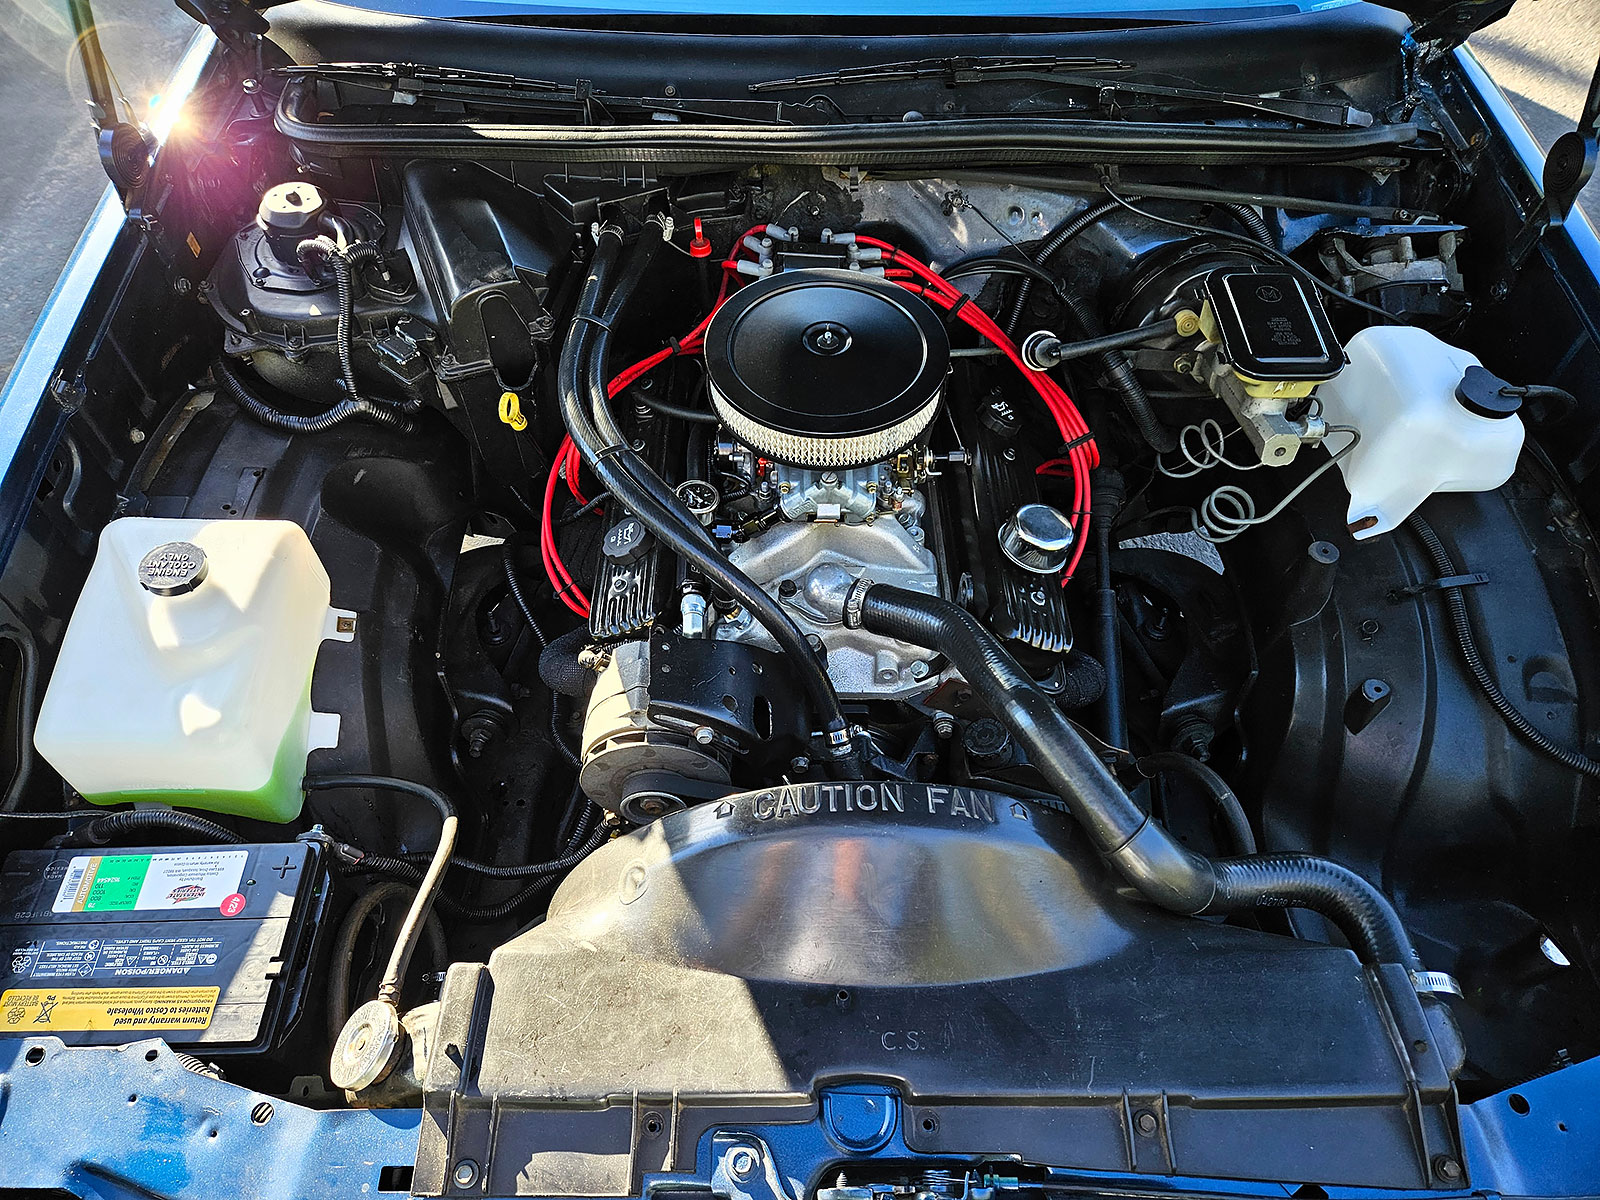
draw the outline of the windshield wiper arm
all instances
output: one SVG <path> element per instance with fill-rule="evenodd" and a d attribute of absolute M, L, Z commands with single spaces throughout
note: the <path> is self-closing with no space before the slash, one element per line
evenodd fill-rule
<path fill-rule="evenodd" d="M 1122 60 L 1091 57 L 1064 58 L 1049 56 L 1025 57 L 957 57 L 908 61 L 849 68 L 803 76 L 766 81 L 749 85 L 751 93 L 810 88 L 846 86 L 925 79 L 954 83 L 969 83 L 991 78 L 1026 78 L 1036 74 L 1044 77 L 1057 72 L 1130 70 L 1135 64 Z"/>
<path fill-rule="evenodd" d="M 528 93 L 560 94 L 573 95 L 574 87 L 546 80 L 523 77 L 505 73 L 407 63 L 346 62 L 276 68 L 275 74 L 290 77 L 312 77 L 419 96 L 433 94 L 457 98 L 468 96 L 502 99 Z"/>
<path fill-rule="evenodd" d="M 1116 93 L 1149 98 L 1165 98 L 1236 107 L 1306 123 L 1339 128 L 1367 128 L 1373 124 L 1373 115 L 1338 101 L 1314 101 L 1135 82 L 1075 78 L 1061 81 L 1064 85 L 1097 88 L 1103 105 L 1114 107 Z"/>

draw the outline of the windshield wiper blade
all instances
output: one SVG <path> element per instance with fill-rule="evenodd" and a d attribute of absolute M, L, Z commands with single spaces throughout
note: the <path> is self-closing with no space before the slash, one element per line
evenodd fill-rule
<path fill-rule="evenodd" d="M 809 88 L 846 86 L 925 79 L 937 80 L 953 84 L 974 82 L 991 78 L 1027 78 L 1034 74 L 1045 76 L 1058 72 L 1131 70 L 1135 64 L 1122 60 L 1092 57 L 1065 58 L 1050 56 L 1024 57 L 957 57 L 908 61 L 847 68 L 810 75 L 766 81 L 749 85 L 751 93 Z"/>

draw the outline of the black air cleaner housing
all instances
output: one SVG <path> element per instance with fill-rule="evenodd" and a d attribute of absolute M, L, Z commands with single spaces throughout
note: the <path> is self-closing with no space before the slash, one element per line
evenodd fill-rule
<path fill-rule="evenodd" d="M 949 360 L 949 336 L 934 309 L 914 294 L 882 278 L 840 269 L 807 269 L 776 274 L 743 287 L 716 312 L 705 335 L 705 356 L 711 395 L 717 413 L 735 436 L 759 453 L 782 462 L 813 468 L 852 468 L 880 462 L 914 442 L 929 427 L 936 413 Z"/>

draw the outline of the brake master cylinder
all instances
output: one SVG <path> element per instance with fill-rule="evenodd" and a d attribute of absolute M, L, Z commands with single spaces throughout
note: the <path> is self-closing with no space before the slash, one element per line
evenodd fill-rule
<path fill-rule="evenodd" d="M 41 754 L 83 798 L 95 803 L 159 802 L 283 823 L 298 814 L 303 798 L 300 786 L 310 749 L 336 745 L 339 717 L 311 711 L 311 675 L 324 639 L 352 640 L 355 614 L 330 608 L 330 579 L 301 526 L 285 521 L 125 518 L 108 524 L 64 637 L 37 721 L 33 742 Z"/>

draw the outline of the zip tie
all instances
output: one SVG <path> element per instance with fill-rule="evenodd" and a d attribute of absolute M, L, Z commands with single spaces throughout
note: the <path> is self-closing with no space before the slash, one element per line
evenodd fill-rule
<path fill-rule="evenodd" d="M 1094 442 L 1095 438 L 1092 432 L 1088 432 L 1063 444 L 1057 453 L 1063 456 L 1069 454 L 1076 449 Z"/>

